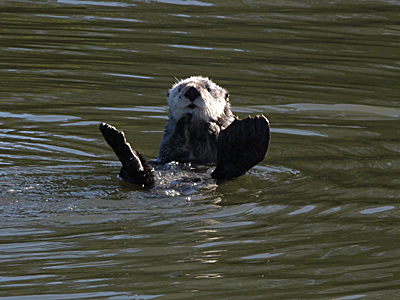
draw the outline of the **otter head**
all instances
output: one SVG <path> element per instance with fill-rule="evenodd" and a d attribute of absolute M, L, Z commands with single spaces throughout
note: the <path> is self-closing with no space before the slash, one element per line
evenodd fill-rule
<path fill-rule="evenodd" d="M 173 85 L 168 94 L 168 103 L 170 111 L 170 118 L 178 120 L 183 116 L 188 113 L 192 114 L 193 118 L 203 120 L 207 122 L 216 122 L 222 119 L 231 119 L 233 116 L 231 110 L 230 111 L 229 95 L 227 91 L 211 81 L 210 79 L 198 76 L 193 76 L 180 81 Z"/>

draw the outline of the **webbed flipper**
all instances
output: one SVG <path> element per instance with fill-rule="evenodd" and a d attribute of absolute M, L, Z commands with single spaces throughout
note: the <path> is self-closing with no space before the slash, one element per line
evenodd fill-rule
<path fill-rule="evenodd" d="M 254 166 L 263 160 L 267 153 L 270 140 L 270 128 L 268 119 L 264 116 L 258 116 L 254 118 L 249 117 L 243 120 L 236 119 L 224 130 L 220 134 L 218 138 L 218 143 L 217 164 L 216 168 L 211 175 L 213 179 L 227 179 L 237 177 L 243 175 Z"/>
<path fill-rule="evenodd" d="M 101 123 L 99 127 L 106 141 L 111 147 L 121 162 L 122 166 L 119 176 L 125 181 L 131 183 L 141 185 L 146 188 L 151 188 L 154 184 L 154 175 L 150 167 L 144 157 L 137 151 L 131 148 L 130 144 L 126 141 L 124 133 L 122 131 L 118 131 L 115 127 L 105 123 Z"/>

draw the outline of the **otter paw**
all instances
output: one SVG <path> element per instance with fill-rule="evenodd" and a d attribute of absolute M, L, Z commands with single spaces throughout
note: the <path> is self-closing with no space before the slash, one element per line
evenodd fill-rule
<path fill-rule="evenodd" d="M 113 126 L 106 123 L 101 123 L 99 128 L 102 133 L 104 138 L 109 145 L 114 151 L 122 163 L 129 160 L 132 155 L 131 154 L 132 150 L 130 146 L 126 141 L 124 132 L 118 130 Z"/>
<path fill-rule="evenodd" d="M 178 120 L 177 125 L 179 127 L 181 127 L 189 125 L 192 119 L 193 115 L 190 113 L 188 113 L 184 115 Z"/>
<path fill-rule="evenodd" d="M 187 130 L 188 132 L 189 125 L 193 117 L 191 113 L 186 113 L 188 114 L 183 115 L 178 121 L 175 127 L 174 134 L 175 137 L 178 138 L 185 139 L 188 134 Z"/>
<path fill-rule="evenodd" d="M 225 179 L 237 177 L 245 174 L 250 169 L 263 160 L 267 153 L 270 139 L 270 128 L 268 119 L 264 116 L 258 116 L 254 118 L 249 117 L 243 120 L 237 119 L 224 130 L 220 134 L 218 140 L 217 166 L 211 175 L 213 179 Z"/>
<path fill-rule="evenodd" d="M 106 141 L 114 151 L 122 164 L 122 168 L 119 175 L 124 181 L 135 184 L 139 184 L 146 188 L 151 188 L 154 184 L 154 175 L 150 167 L 144 157 L 137 151 L 131 148 L 130 144 L 126 141 L 124 133 L 122 131 L 118 131 L 115 127 L 105 123 L 101 123 L 99 127 Z"/>

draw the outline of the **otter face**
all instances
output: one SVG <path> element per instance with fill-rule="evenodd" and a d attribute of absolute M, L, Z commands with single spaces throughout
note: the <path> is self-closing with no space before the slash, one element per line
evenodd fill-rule
<path fill-rule="evenodd" d="M 226 111 L 230 111 L 229 99 L 228 98 L 229 95 L 227 91 L 211 81 L 210 79 L 198 76 L 194 76 L 180 81 L 173 85 L 168 94 L 168 103 L 170 110 L 170 115 L 173 119 L 178 120 L 185 114 L 190 113 L 196 118 L 203 120 L 207 122 L 211 121 L 215 121 L 224 117 Z"/>

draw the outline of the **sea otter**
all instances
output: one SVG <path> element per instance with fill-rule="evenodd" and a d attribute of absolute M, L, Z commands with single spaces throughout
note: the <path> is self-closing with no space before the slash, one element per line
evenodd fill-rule
<path fill-rule="evenodd" d="M 164 164 L 172 161 L 181 162 L 188 162 L 200 164 L 217 164 L 211 175 L 213 179 L 228 179 L 243 175 L 251 168 L 263 160 L 267 153 L 270 139 L 270 129 L 268 120 L 264 115 L 241 120 L 234 116 L 231 110 L 228 92 L 208 78 L 197 76 L 192 76 L 174 84 L 168 94 L 169 118 L 160 147 L 158 156 L 153 162 Z M 105 123 L 100 123 L 100 129 L 105 139 L 115 152 L 122 164 L 122 168 L 119 175 L 124 180 L 128 182 L 141 185 L 145 188 L 150 188 L 154 186 L 155 182 L 153 171 L 143 156 L 137 151 L 131 148 L 130 144 L 126 141 L 124 133 Z"/>

